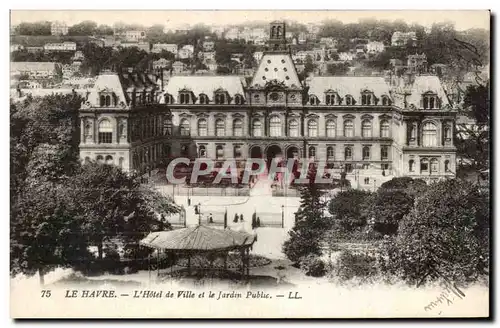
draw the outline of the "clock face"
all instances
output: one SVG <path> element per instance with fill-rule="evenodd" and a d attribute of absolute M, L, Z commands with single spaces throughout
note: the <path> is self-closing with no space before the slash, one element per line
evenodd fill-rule
<path fill-rule="evenodd" d="M 272 101 L 276 101 L 280 99 L 278 98 L 280 98 L 278 93 L 272 93 L 270 94 L 270 98 Z"/>

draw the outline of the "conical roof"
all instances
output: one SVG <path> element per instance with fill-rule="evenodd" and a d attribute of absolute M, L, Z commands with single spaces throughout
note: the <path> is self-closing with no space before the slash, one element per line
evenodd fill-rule
<path fill-rule="evenodd" d="M 185 250 L 189 251 L 193 250 L 200 251 L 227 250 L 238 248 L 242 246 L 251 245 L 255 242 L 256 237 L 252 234 L 224 229 L 215 229 L 200 225 L 199 226 L 180 229 L 169 231 L 153 232 L 139 242 L 141 245 L 152 248 L 170 250 Z"/>

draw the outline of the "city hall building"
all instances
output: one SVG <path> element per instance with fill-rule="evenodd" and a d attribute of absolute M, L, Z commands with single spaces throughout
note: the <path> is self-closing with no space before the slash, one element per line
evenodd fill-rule
<path fill-rule="evenodd" d="M 319 76 L 300 81 L 285 40 L 285 23 L 271 23 L 269 45 L 250 84 L 240 76 L 173 76 L 164 87 L 154 75 L 134 72 L 101 74 L 80 110 L 81 128 L 80 156 L 82 160 L 104 162 L 120 166 L 125 170 L 145 173 L 175 157 L 206 158 L 217 160 L 232 159 L 242 162 L 249 158 L 310 158 L 316 161 L 325 161 L 335 175 L 345 170 L 349 179 L 360 187 L 372 186 L 397 176 L 406 176 L 435 180 L 455 175 L 456 150 L 453 141 L 456 114 L 437 76 L 427 75 L 411 76 L 398 85 L 379 77 L 347 76 Z"/>

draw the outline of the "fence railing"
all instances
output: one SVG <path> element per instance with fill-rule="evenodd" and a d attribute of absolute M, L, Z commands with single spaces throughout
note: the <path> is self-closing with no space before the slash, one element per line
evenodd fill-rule
<path fill-rule="evenodd" d="M 260 224 L 258 227 L 269 227 L 280 228 L 284 228 L 284 224 L 283 217 L 282 213 L 278 213 L 260 212 L 256 211 L 255 213 L 257 220 Z"/>

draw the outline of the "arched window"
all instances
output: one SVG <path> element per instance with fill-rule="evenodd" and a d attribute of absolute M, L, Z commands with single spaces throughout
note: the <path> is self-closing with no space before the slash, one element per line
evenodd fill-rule
<path fill-rule="evenodd" d="M 270 136 L 273 137 L 277 137 L 281 136 L 281 121 L 279 117 L 277 116 L 273 116 L 270 120 Z"/>
<path fill-rule="evenodd" d="M 292 137 L 298 137 L 299 135 L 299 124 L 297 120 L 293 119 L 289 121 L 289 136 Z"/>
<path fill-rule="evenodd" d="M 173 97 L 171 95 L 167 94 L 165 96 L 165 104 L 172 104 L 173 102 Z"/>
<path fill-rule="evenodd" d="M 368 138 L 372 137 L 372 122 L 369 120 L 363 120 L 362 123 L 362 137 Z"/>
<path fill-rule="evenodd" d="M 119 160 L 119 166 L 122 170 L 123 168 L 124 162 L 124 158 L 122 157 L 120 157 Z"/>
<path fill-rule="evenodd" d="M 437 129 L 435 124 L 431 122 L 428 122 L 423 125 L 422 132 L 422 146 L 425 147 L 432 147 L 437 146 Z"/>
<path fill-rule="evenodd" d="M 348 147 L 345 147 L 344 154 L 345 160 L 352 160 L 352 148 L 350 146 L 346 146 Z"/>
<path fill-rule="evenodd" d="M 309 97 L 309 101 L 310 105 L 318 105 L 319 102 L 316 96 L 312 95 Z"/>
<path fill-rule="evenodd" d="M 262 124 L 260 120 L 259 119 L 255 119 L 253 120 L 252 129 L 252 134 L 254 137 L 258 137 L 262 136 Z"/>
<path fill-rule="evenodd" d="M 344 137 L 353 137 L 354 135 L 354 125 L 352 120 L 349 119 L 344 121 Z"/>
<path fill-rule="evenodd" d="M 202 104 L 208 104 L 209 102 L 208 96 L 204 94 L 200 94 L 199 99 L 199 103 Z"/>
<path fill-rule="evenodd" d="M 234 119 L 233 122 L 233 136 L 243 136 L 243 121 L 240 119 Z"/>
<path fill-rule="evenodd" d="M 346 105 L 354 105 L 354 100 L 352 96 L 348 95 L 345 98 L 346 102 Z"/>
<path fill-rule="evenodd" d="M 104 107 L 105 105 L 105 97 L 106 96 L 102 95 L 100 97 L 100 107 Z"/>
<path fill-rule="evenodd" d="M 163 123 L 163 134 L 166 135 L 171 135 L 172 133 L 172 122 L 170 118 L 164 118 Z"/>
<path fill-rule="evenodd" d="M 439 170 L 439 164 L 438 159 L 434 158 L 432 158 L 430 162 L 430 169 L 431 173 L 437 173 Z"/>
<path fill-rule="evenodd" d="M 108 119 L 104 119 L 99 123 L 98 128 L 98 142 L 101 143 L 105 143 L 107 144 L 112 143 L 112 139 L 113 129 L 111 123 Z"/>
<path fill-rule="evenodd" d="M 390 136 L 390 126 L 388 121 L 386 120 L 382 120 L 380 123 L 380 137 L 387 138 Z"/>
<path fill-rule="evenodd" d="M 309 147 L 309 157 L 312 158 L 316 156 L 316 148 L 314 146 L 310 146 L 312 147 Z"/>
<path fill-rule="evenodd" d="M 235 98 L 235 104 L 240 105 L 244 103 L 243 97 L 240 95 L 236 95 Z"/>
<path fill-rule="evenodd" d="M 97 163 L 102 164 L 104 160 L 104 159 L 102 155 L 97 155 L 96 159 Z"/>
<path fill-rule="evenodd" d="M 433 94 L 426 94 L 422 96 L 422 99 L 423 109 L 435 109 L 439 108 L 438 104 L 438 100 L 437 95 Z"/>
<path fill-rule="evenodd" d="M 108 107 L 111 105 L 111 99 L 110 95 L 107 95 L 105 101 L 105 106 Z"/>
<path fill-rule="evenodd" d="M 389 106 L 391 105 L 391 101 L 389 97 L 385 96 L 382 96 L 382 105 L 385 106 Z"/>
<path fill-rule="evenodd" d="M 373 94 L 369 93 L 363 93 L 362 96 L 362 105 L 371 105 L 373 101 L 372 100 Z"/>
<path fill-rule="evenodd" d="M 450 162 L 449 160 L 445 160 L 444 164 L 444 168 L 445 172 L 449 172 L 450 170 Z"/>
<path fill-rule="evenodd" d="M 112 165 L 113 163 L 113 157 L 111 155 L 107 155 L 105 159 L 105 163 L 109 165 Z"/>
<path fill-rule="evenodd" d="M 327 106 L 328 105 L 336 105 L 337 103 L 337 95 L 335 94 L 327 94 L 325 98 Z"/>
<path fill-rule="evenodd" d="M 217 145 L 216 148 L 216 159 L 223 159 L 224 157 L 224 149 L 222 145 Z"/>
<path fill-rule="evenodd" d="M 217 119 L 215 123 L 215 128 L 216 136 L 225 136 L 225 121 L 222 119 Z"/>
<path fill-rule="evenodd" d="M 207 124 L 207 120 L 205 119 L 199 119 L 198 122 L 198 135 L 201 136 L 207 136 L 208 134 Z"/>
<path fill-rule="evenodd" d="M 181 156 L 184 157 L 188 157 L 189 155 L 189 146 L 187 145 L 182 145 L 181 148 Z"/>
<path fill-rule="evenodd" d="M 363 160 L 369 160 L 370 158 L 370 147 L 368 146 L 364 146 L 362 150 L 362 156 Z"/>
<path fill-rule="evenodd" d="M 327 137 L 335 137 L 336 135 L 336 125 L 335 120 L 331 119 L 326 121 L 326 133 Z"/>
<path fill-rule="evenodd" d="M 226 104 L 226 98 L 224 93 L 220 93 L 215 95 L 215 103 L 218 104 Z"/>
<path fill-rule="evenodd" d="M 163 156 L 167 158 L 170 157 L 170 146 L 168 145 L 163 145 L 162 149 L 163 153 Z"/>
<path fill-rule="evenodd" d="M 184 92 L 180 94 L 180 103 L 183 104 L 189 104 L 190 102 L 190 94 L 186 92 Z"/>
<path fill-rule="evenodd" d="M 311 137 L 317 137 L 318 135 L 318 124 L 316 120 L 312 119 L 308 121 L 308 136 Z"/>
<path fill-rule="evenodd" d="M 181 120 L 180 125 L 180 132 L 181 136 L 189 136 L 190 134 L 190 124 L 188 119 L 185 118 Z"/>
<path fill-rule="evenodd" d="M 206 147 L 204 145 L 200 145 L 198 149 L 198 156 L 201 158 L 205 158 L 206 156 Z"/>
<path fill-rule="evenodd" d="M 415 164 L 414 160 L 410 160 L 409 163 L 409 172 L 414 172 L 415 168 Z"/>
<path fill-rule="evenodd" d="M 334 147 L 330 146 L 328 147 L 327 148 L 327 160 L 329 161 L 333 161 L 335 158 L 335 154 Z"/>
<path fill-rule="evenodd" d="M 428 159 L 424 158 L 420 160 L 420 169 L 421 173 L 429 172 L 429 163 Z"/>
<path fill-rule="evenodd" d="M 451 127 L 449 125 L 445 125 L 443 128 L 443 134 L 445 143 L 446 141 L 450 141 L 451 139 Z"/>

